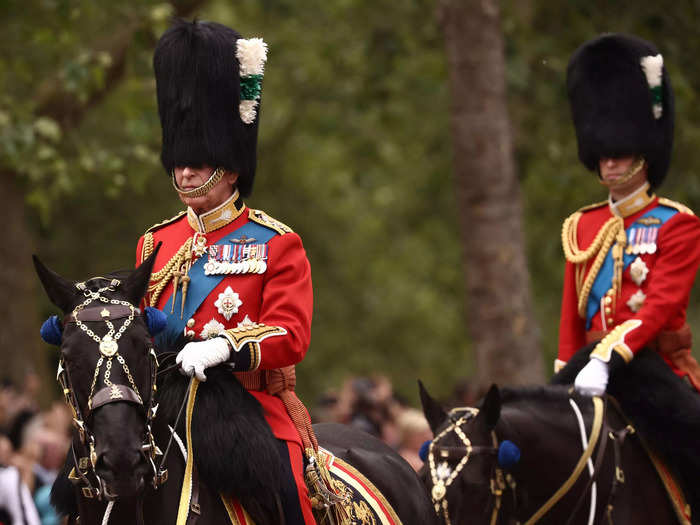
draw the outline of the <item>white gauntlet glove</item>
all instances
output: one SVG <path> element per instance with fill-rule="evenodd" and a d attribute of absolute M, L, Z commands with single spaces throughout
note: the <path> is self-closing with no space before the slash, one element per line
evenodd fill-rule
<path fill-rule="evenodd" d="M 178 354 L 176 358 L 176 363 L 180 365 L 182 372 L 190 377 L 194 374 L 199 381 L 206 381 L 206 377 L 204 373 L 205 369 L 218 365 L 228 360 L 230 356 L 230 346 L 227 340 L 221 336 L 203 341 L 187 343 L 184 347 Z"/>
<path fill-rule="evenodd" d="M 581 369 L 575 379 L 574 385 L 577 392 L 583 395 L 599 396 L 605 393 L 609 377 L 609 368 L 608 363 L 604 362 L 594 357 L 589 360 L 587 365 Z"/>

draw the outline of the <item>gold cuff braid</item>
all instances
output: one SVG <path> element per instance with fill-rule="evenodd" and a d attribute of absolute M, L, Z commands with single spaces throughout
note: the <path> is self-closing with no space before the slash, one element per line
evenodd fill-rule
<path fill-rule="evenodd" d="M 590 355 L 599 359 L 604 362 L 609 362 L 613 351 L 618 353 L 623 358 L 625 362 L 629 363 L 634 356 L 633 352 L 625 342 L 625 337 L 635 329 L 642 325 L 642 321 L 637 319 L 629 319 L 616 327 L 598 343 Z"/>

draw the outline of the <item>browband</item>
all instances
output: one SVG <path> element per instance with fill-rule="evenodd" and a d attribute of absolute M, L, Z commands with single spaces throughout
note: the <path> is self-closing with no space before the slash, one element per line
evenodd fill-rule
<path fill-rule="evenodd" d="M 119 319 L 131 316 L 131 308 L 125 305 L 118 304 L 112 305 L 96 306 L 83 309 L 78 312 L 78 320 L 82 322 L 89 322 L 111 320 Z M 68 323 L 76 323 L 76 318 L 73 312 L 63 317 L 64 325 Z M 134 315 L 141 315 L 140 309 L 134 307 Z"/>

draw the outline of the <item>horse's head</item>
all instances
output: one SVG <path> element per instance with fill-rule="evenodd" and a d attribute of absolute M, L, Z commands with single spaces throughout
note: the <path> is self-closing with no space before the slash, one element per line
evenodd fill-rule
<path fill-rule="evenodd" d="M 436 513 L 447 523 L 457 524 L 491 523 L 495 513 L 497 519 L 502 503 L 502 497 L 506 484 L 506 470 L 517 464 L 517 448 L 509 442 L 499 443 L 494 430 L 500 418 L 501 402 L 498 386 L 492 386 L 479 409 L 469 407 L 457 408 L 447 412 L 436 402 L 420 383 L 420 394 L 424 413 L 434 435 L 428 448 L 423 475 L 423 479 L 429 491 Z"/>
<path fill-rule="evenodd" d="M 61 339 L 58 378 L 67 401 L 72 408 L 76 427 L 72 449 L 76 467 L 69 477 L 82 488 L 85 497 L 127 498 L 137 495 L 153 473 L 153 456 L 155 449 L 150 428 L 157 362 L 144 316 L 137 306 L 147 290 L 155 253 L 134 271 L 118 277 L 96 277 L 84 282 L 70 282 L 47 268 L 35 256 L 34 261 L 37 273 L 50 300 L 63 311 L 63 320 L 56 323 Z"/>

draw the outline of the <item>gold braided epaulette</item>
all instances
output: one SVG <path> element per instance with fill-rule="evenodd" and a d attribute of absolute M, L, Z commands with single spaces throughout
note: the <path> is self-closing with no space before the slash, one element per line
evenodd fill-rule
<path fill-rule="evenodd" d="M 141 263 L 153 253 L 154 245 L 153 232 L 161 227 L 176 221 L 186 213 L 186 211 L 181 211 L 175 216 L 154 225 L 147 229 L 143 236 L 144 238 L 141 255 Z"/>
<path fill-rule="evenodd" d="M 608 205 L 608 201 L 607 200 L 587 205 L 577 210 L 577 212 L 583 212 L 587 211 L 604 206 Z"/>
<path fill-rule="evenodd" d="M 292 233 L 293 231 L 290 227 L 280 221 L 271 217 L 264 212 L 260 210 L 249 208 L 249 220 L 271 229 L 281 235 L 288 233 Z"/>
<path fill-rule="evenodd" d="M 146 230 L 146 233 L 152 232 L 170 223 L 174 222 L 188 212 L 186 210 L 182 210 L 172 217 L 161 222 L 155 224 Z"/>
<path fill-rule="evenodd" d="M 695 215 L 691 209 L 684 205 L 680 203 L 664 197 L 659 197 L 658 202 L 662 205 L 673 208 L 677 210 L 682 213 L 690 214 L 691 215 Z"/>

